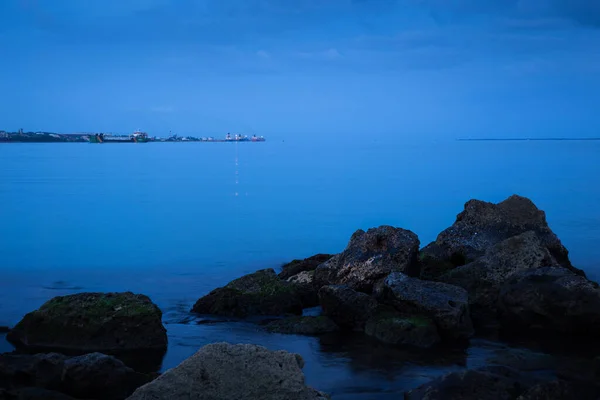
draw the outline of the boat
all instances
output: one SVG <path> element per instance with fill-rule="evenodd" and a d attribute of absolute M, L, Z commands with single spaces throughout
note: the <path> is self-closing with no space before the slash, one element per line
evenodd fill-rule
<path fill-rule="evenodd" d="M 92 143 L 145 143 L 149 141 L 147 133 L 139 131 L 137 131 L 132 134 L 127 136 L 120 136 L 106 135 L 102 133 L 89 136 L 89 142 Z"/>
<path fill-rule="evenodd" d="M 255 135 L 253 135 L 253 137 L 251 139 L 252 142 L 264 142 L 265 140 L 266 139 L 262 136 L 258 137 Z"/>

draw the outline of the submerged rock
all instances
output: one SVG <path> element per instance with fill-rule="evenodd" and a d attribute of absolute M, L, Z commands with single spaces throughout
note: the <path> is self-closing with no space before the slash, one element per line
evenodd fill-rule
<path fill-rule="evenodd" d="M 502 241 L 529 231 L 533 231 L 557 262 L 564 267 L 571 269 L 578 274 L 583 275 L 583 271 L 573 268 L 568 257 L 568 251 L 548 226 L 544 212 L 538 209 L 532 201 L 524 197 L 514 195 L 497 204 L 475 200 L 471 200 L 466 203 L 463 211 L 458 215 L 455 223 L 439 234 L 435 242 L 430 244 L 423 249 L 422 258 L 427 260 L 424 276 L 431 278 L 447 271 L 450 265 L 454 267 L 469 263 L 484 255 L 486 250 Z"/>
<path fill-rule="evenodd" d="M 314 282 L 314 271 L 303 271 L 287 279 L 287 283 L 288 282 L 296 286 L 303 308 L 308 308 L 315 307 L 319 305 L 318 293 L 318 288 Z"/>
<path fill-rule="evenodd" d="M 375 296 L 382 303 L 391 305 L 403 314 L 429 316 L 434 320 L 441 335 L 445 337 L 458 339 L 471 337 L 474 332 L 469 312 L 468 295 L 465 289 L 445 283 L 426 281 L 414 278 L 398 272 L 393 272 L 375 289 Z"/>
<path fill-rule="evenodd" d="M 600 333 L 600 290 L 597 283 L 590 281 L 563 268 L 549 267 L 522 271 L 513 275 L 502 287 L 499 297 L 499 311 L 505 327 L 511 330 L 530 333 L 535 328 L 547 331 L 594 336 Z"/>
<path fill-rule="evenodd" d="M 287 279 L 302 272 L 309 271 L 313 271 L 321 264 L 329 260 L 333 256 L 329 254 L 318 254 L 311 257 L 301 260 L 294 260 L 287 264 L 282 267 L 282 271 L 278 274 L 279 278 L 283 279 Z"/>
<path fill-rule="evenodd" d="M 315 271 L 315 280 L 318 286 L 331 285 L 346 285 L 355 290 L 370 293 L 376 283 L 393 271 L 403 272 L 414 277 L 419 275 L 418 253 L 420 243 L 417 235 L 410 231 L 389 226 L 381 226 L 367 231 L 359 230 L 353 234 L 345 250 L 317 267 Z"/>
<path fill-rule="evenodd" d="M 484 256 L 473 262 L 463 266 L 458 267 L 443 275 L 438 280 L 462 287 L 468 291 L 471 315 L 475 321 L 481 324 L 485 321 L 496 320 L 496 307 L 501 286 L 514 274 L 524 270 L 550 266 L 560 267 L 534 231 L 529 231 L 505 240 L 493 246 L 486 251 Z"/>
<path fill-rule="evenodd" d="M 146 295 L 126 293 L 83 293 L 56 297 L 43 304 L 39 309 L 28 314 L 7 334 L 7 339 L 20 348 L 82 353 L 95 352 L 115 353 L 142 350 L 166 351 L 167 343 L 166 330 L 161 322 L 162 312 Z"/>
<path fill-rule="evenodd" d="M 304 362 L 299 355 L 281 351 L 272 351 L 260 346 L 241 344 L 235 345 L 224 343 L 217 343 L 205 346 L 178 366 L 168 371 L 152 382 L 136 390 L 129 400 L 150 400 L 161 399 L 182 400 L 224 400 L 228 399 L 247 400 L 263 399 L 268 400 L 324 400 L 328 398 L 326 395 L 306 386 L 302 370 Z"/>
<path fill-rule="evenodd" d="M 239 317 L 245 317 L 255 315 L 272 315 L 301 314 L 303 307 L 298 290 L 294 284 L 280 280 L 273 269 L 265 269 L 241 277 L 231 282 L 224 287 L 215 289 L 205 296 L 199 299 L 192 308 L 192 312 L 203 314 L 209 314 Z"/>
<path fill-rule="evenodd" d="M 113 400 L 124 399 L 140 386 L 147 383 L 153 378 L 149 375 L 139 373 L 128 367 L 119 360 L 113 357 L 98 353 L 94 353 L 75 357 L 69 357 L 54 353 L 47 354 L 26 355 L 6 354 L 0 355 L 0 386 L 12 390 L 25 390 L 22 388 L 34 388 L 57 391 L 76 398 Z"/>
<path fill-rule="evenodd" d="M 417 388 L 405 393 L 405 400 L 513 400 L 538 382 L 534 378 L 528 377 L 508 368 L 500 367 L 488 367 L 477 370 L 466 370 L 450 373 L 435 379 Z"/>
<path fill-rule="evenodd" d="M 364 293 L 358 292 L 347 286 L 339 285 L 332 285 L 322 287 L 319 292 L 319 297 L 322 309 L 324 314 L 332 319 L 335 323 L 344 328 L 362 330 L 367 320 L 373 316 L 378 306 L 377 301 L 372 297 Z"/>
<path fill-rule="evenodd" d="M 429 318 L 417 316 L 403 316 L 397 313 L 391 312 L 382 312 L 369 319 L 365 326 L 365 333 L 385 343 L 397 345 L 407 345 L 425 348 L 429 348 L 440 342 L 440 338 L 435 323 Z"/>
<path fill-rule="evenodd" d="M 533 386 L 520 396 L 519 396 L 517 400 L 598 400 L 600 397 L 600 391 L 597 387 L 588 384 L 574 383 L 557 380 L 553 381 L 547 382 Z"/>
<path fill-rule="evenodd" d="M 329 318 L 325 316 L 298 316 L 275 321 L 267 324 L 266 329 L 273 332 L 289 334 L 316 335 L 336 331 L 340 328 Z"/>

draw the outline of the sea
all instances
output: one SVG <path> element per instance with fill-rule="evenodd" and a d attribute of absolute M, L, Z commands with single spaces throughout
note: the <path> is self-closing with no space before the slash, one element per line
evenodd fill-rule
<path fill-rule="evenodd" d="M 600 141 L 459 141 L 452 139 L 327 138 L 308 141 L 299 136 L 274 138 L 260 143 L 32 144 L 0 144 L 0 325 L 14 326 L 24 315 L 54 296 L 91 291 L 131 291 L 148 295 L 162 310 L 170 344 L 160 370 L 172 368 L 206 344 L 214 342 L 252 343 L 302 354 L 307 383 L 340 399 L 392 399 L 407 390 L 449 371 L 486 365 L 489 355 L 503 344 L 475 338 L 468 347 L 430 354 L 378 344 L 360 335 L 310 337 L 267 333 L 262 326 L 247 322 L 210 322 L 190 315 L 189 310 L 199 297 L 237 277 L 264 268 L 279 269 L 284 262 L 317 254 L 342 252 L 354 230 L 386 225 L 401 227 L 417 233 L 423 246 L 434 240 L 439 232 L 451 225 L 469 198 L 498 202 L 515 193 L 530 198 L 546 213 L 549 224 L 570 252 L 572 262 L 594 280 L 600 279 Z M 0 336 L 0 353 L 13 348 Z"/>

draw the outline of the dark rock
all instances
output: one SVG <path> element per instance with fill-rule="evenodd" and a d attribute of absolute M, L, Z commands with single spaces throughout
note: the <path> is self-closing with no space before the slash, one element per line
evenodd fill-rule
<path fill-rule="evenodd" d="M 508 368 L 496 367 L 473 370 L 465 370 L 447 374 L 408 392 L 404 394 L 406 400 L 470 400 L 474 399 L 481 400 L 513 400 L 536 383 L 533 379 L 524 376 Z"/>
<path fill-rule="evenodd" d="M 224 343 L 218 343 L 205 346 L 178 366 L 168 371 L 152 382 L 136 390 L 129 400 L 151 400 L 160 399 L 181 400 L 248 399 L 293 400 L 327 400 L 326 395 L 306 386 L 302 369 L 304 362 L 299 355 L 281 351 L 272 351 L 260 346 L 241 344 L 235 345 Z"/>
<path fill-rule="evenodd" d="M 339 328 L 331 319 L 325 316 L 300 316 L 298 317 L 293 317 L 271 322 L 267 324 L 266 329 L 273 332 L 288 334 L 315 335 L 337 331 Z"/>
<path fill-rule="evenodd" d="M 557 380 L 553 381 L 547 382 L 533 386 L 520 396 L 519 396 L 517 400 L 598 400 L 600 397 L 600 390 L 595 386 L 588 384 L 574 383 Z"/>
<path fill-rule="evenodd" d="M 397 345 L 407 345 L 425 348 L 429 348 L 440 342 L 440 338 L 435 323 L 429 318 L 418 316 L 404 316 L 398 313 L 392 312 L 380 312 L 368 320 L 365 326 L 365 333 L 385 343 Z"/>
<path fill-rule="evenodd" d="M 41 388 L 29 387 L 27 388 L 23 388 L 12 390 L 7 391 L 7 390 L 0 389 L 0 400 L 76 400 L 69 396 L 62 393 Z"/>
<path fill-rule="evenodd" d="M 445 283 L 426 281 L 411 277 L 398 272 L 393 272 L 375 289 L 375 296 L 381 302 L 392 306 L 401 313 L 412 315 L 422 315 L 431 317 L 435 322 L 440 333 L 444 337 L 456 339 L 471 337 L 474 332 L 469 312 L 468 295 L 465 289 Z"/>
<path fill-rule="evenodd" d="M 85 355 L 71 358 L 65 361 L 62 376 L 62 392 L 77 398 L 99 398 L 108 400 L 113 399 L 124 399 L 133 393 L 136 389 L 152 380 L 149 375 L 141 374 L 126 366 L 119 360 L 113 357 L 98 353 L 92 353 Z"/>
<path fill-rule="evenodd" d="M 594 359 L 594 373 L 597 378 L 600 378 L 600 356 Z"/>
<path fill-rule="evenodd" d="M 530 371 L 553 370 L 557 368 L 559 361 L 554 357 L 548 354 L 535 352 L 527 349 L 506 348 L 495 351 L 493 355 L 486 360 L 488 363 L 493 364 L 500 365 L 516 369 L 522 371 Z"/>
<path fill-rule="evenodd" d="M 463 266 L 458 267 L 439 277 L 440 281 L 459 286 L 468 290 L 471 315 L 477 325 L 481 325 L 490 320 L 496 320 L 496 307 L 501 286 L 515 273 L 524 270 L 549 266 L 559 266 L 546 247 L 542 243 L 535 231 L 529 231 L 520 235 L 509 238 L 493 246 L 487 250 L 484 256 L 473 262 Z"/>
<path fill-rule="evenodd" d="M 309 308 L 319 306 L 318 291 L 319 288 L 315 285 L 314 280 L 314 271 L 304 271 L 299 273 L 288 278 L 287 281 L 295 286 L 298 292 L 303 308 Z"/>
<path fill-rule="evenodd" d="M 0 326 L 0 333 L 6 333 L 10 331 L 10 328 L 6 326 Z"/>
<path fill-rule="evenodd" d="M 597 284 L 571 272 L 565 268 L 547 267 L 521 271 L 511 276 L 502 288 L 499 297 L 499 312 L 503 322 L 503 327 L 508 330 L 531 333 L 532 329 L 564 333 L 585 335 L 595 337 L 600 331 L 600 291 Z"/>
<path fill-rule="evenodd" d="M 151 381 L 152 376 L 136 372 L 114 357 L 98 353 L 94 353 L 75 357 L 69 357 L 54 353 L 47 354 L 26 355 L 6 354 L 0 355 L 0 386 L 13 390 L 20 390 L 27 387 L 58 391 L 77 398 L 116 400 L 126 398 L 138 387 Z"/>
<path fill-rule="evenodd" d="M 319 297 L 323 313 L 330 318 L 341 327 L 345 328 L 362 330 L 367 320 L 373 316 L 378 306 L 377 301 L 372 297 L 364 293 L 358 292 L 347 286 L 339 285 L 323 286 L 319 292 Z"/>
<path fill-rule="evenodd" d="M 486 250 L 496 244 L 511 237 L 519 235 L 528 231 L 533 231 L 558 263 L 580 275 L 584 275 L 582 271 L 572 267 L 568 257 L 568 252 L 557 237 L 548 226 L 544 212 L 538 209 L 532 201 L 520 196 L 514 195 L 499 203 L 495 204 L 472 199 L 466 203 L 463 211 L 458 215 L 455 223 L 439 234 L 435 242 L 423 248 L 421 258 L 428 260 L 424 276 L 434 276 L 438 273 L 447 270 L 448 264 L 459 266 L 469 263 L 484 255 Z"/>
<path fill-rule="evenodd" d="M 97 351 L 108 353 L 114 353 L 137 350 L 152 350 L 166 351 L 167 343 L 166 330 L 161 322 L 162 312 L 147 296 L 127 292 L 125 293 L 85 293 L 56 297 L 43 304 L 40 309 L 27 314 L 7 335 L 7 339 L 20 348 L 28 348 L 34 350 L 45 350 L 84 353 Z"/>
<path fill-rule="evenodd" d="M 255 315 L 272 315 L 301 314 L 303 307 L 298 291 L 295 285 L 279 279 L 273 269 L 264 269 L 237 279 L 231 282 L 224 287 L 216 289 L 198 300 L 191 311 L 202 314 L 209 314 L 240 317 L 245 317 Z"/>
<path fill-rule="evenodd" d="M 285 280 L 293 276 L 305 271 L 313 271 L 321 264 L 329 260 L 333 256 L 329 254 L 318 254 L 311 257 L 301 260 L 295 260 L 283 266 L 281 271 L 278 276 L 280 278 Z"/>
<path fill-rule="evenodd" d="M 359 230 L 353 234 L 345 250 L 317 267 L 315 271 L 315 281 L 318 287 L 326 285 L 347 285 L 355 290 L 367 293 L 371 293 L 374 285 L 393 271 L 403 272 L 412 276 L 419 276 L 419 270 L 418 253 L 420 244 L 417 235 L 410 231 L 389 226 L 381 226 L 367 231 Z"/>

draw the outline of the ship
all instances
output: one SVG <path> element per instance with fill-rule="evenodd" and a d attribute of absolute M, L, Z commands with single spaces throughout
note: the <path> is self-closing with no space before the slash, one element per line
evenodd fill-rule
<path fill-rule="evenodd" d="M 106 135 L 102 133 L 93 135 L 90 135 L 89 140 L 90 143 L 145 143 L 149 141 L 147 133 L 139 131 L 137 131 L 132 134 L 125 136 L 120 136 Z"/>

